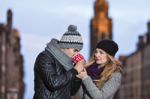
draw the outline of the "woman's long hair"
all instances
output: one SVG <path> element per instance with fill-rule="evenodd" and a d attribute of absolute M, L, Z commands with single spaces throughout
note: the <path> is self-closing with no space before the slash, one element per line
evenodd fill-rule
<path fill-rule="evenodd" d="M 113 57 L 106 53 L 107 54 L 107 58 L 108 60 L 106 64 L 105 63 L 105 67 L 103 71 L 100 75 L 100 79 L 95 81 L 94 82 L 98 88 L 102 88 L 105 83 L 110 77 L 114 72 L 122 72 L 122 66 L 120 62 Z M 86 63 L 85 67 L 87 67 L 91 65 L 95 62 L 94 58 L 94 54 L 93 53 L 91 60 L 87 63 Z"/>

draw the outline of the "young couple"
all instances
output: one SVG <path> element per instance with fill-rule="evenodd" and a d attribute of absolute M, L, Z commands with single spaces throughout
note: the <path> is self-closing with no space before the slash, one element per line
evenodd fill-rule
<path fill-rule="evenodd" d="M 82 48 L 83 47 L 83 43 L 82 38 L 80 34 L 77 30 L 77 27 L 73 25 L 70 25 L 67 32 L 65 32 L 60 40 L 52 39 L 47 45 L 44 51 L 39 54 L 36 59 L 34 69 L 34 78 L 35 76 L 34 85 L 35 83 L 34 88 L 35 91 L 33 99 L 71 99 L 71 96 L 73 96 L 78 92 L 83 99 L 112 99 L 117 90 L 118 90 L 121 83 L 121 66 L 120 62 L 115 59 L 114 57 L 116 53 L 118 50 L 118 46 L 114 41 L 110 40 L 103 40 L 98 43 L 92 58 L 90 62 L 85 63 L 85 61 L 83 57 L 79 52 Z"/>

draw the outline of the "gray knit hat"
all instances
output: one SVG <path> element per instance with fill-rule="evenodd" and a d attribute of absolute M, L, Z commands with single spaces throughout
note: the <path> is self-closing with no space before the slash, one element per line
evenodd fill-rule
<path fill-rule="evenodd" d="M 64 33 L 60 41 L 59 42 L 60 48 L 72 48 L 81 50 L 83 47 L 83 43 L 82 38 L 80 34 L 77 30 L 77 26 L 73 25 L 69 25 L 68 27 L 68 31 Z"/>

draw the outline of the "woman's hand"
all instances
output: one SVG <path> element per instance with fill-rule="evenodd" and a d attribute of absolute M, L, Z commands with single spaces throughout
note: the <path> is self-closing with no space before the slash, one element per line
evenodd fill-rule
<path fill-rule="evenodd" d="M 78 74 L 84 70 L 85 59 L 84 61 L 83 59 L 81 60 L 75 65 L 74 70 L 75 68 L 78 72 Z"/>

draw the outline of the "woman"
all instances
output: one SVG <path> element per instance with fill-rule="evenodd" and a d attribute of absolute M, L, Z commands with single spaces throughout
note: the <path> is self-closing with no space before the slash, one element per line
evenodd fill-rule
<path fill-rule="evenodd" d="M 86 67 L 87 69 L 81 72 L 78 76 L 78 77 L 82 79 L 83 85 L 83 99 L 113 99 L 113 97 L 116 92 L 119 88 L 121 83 L 122 74 L 121 73 L 121 66 L 120 62 L 115 59 L 114 57 L 116 53 L 118 50 L 118 46 L 114 41 L 110 40 L 102 40 L 97 44 L 93 59 L 87 64 L 86 63 Z"/>

